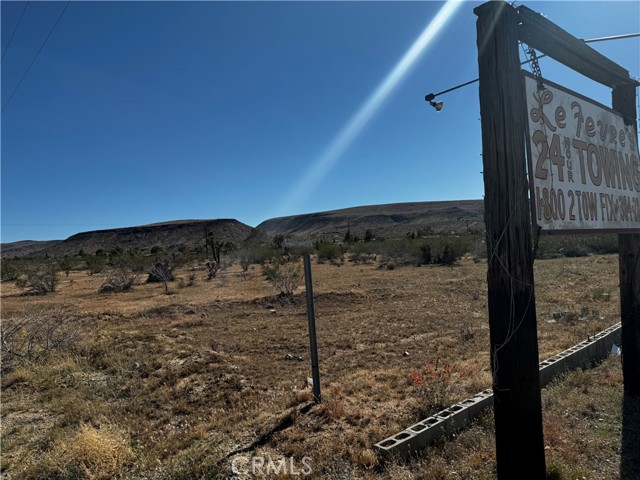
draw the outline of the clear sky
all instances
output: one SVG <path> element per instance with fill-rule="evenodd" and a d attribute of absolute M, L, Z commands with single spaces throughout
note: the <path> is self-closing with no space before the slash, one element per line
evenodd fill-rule
<path fill-rule="evenodd" d="M 19 88 L 15 89 L 66 4 L 61 2 L 20 2 L 1 1 L 2 79 L 1 188 L 2 242 L 30 239 L 62 239 L 81 231 L 191 218 L 234 218 L 253 226 L 270 217 L 363 205 L 415 201 L 480 199 L 483 192 L 478 92 L 476 84 L 438 98 L 446 103 L 439 114 L 423 100 L 426 93 L 441 91 L 477 77 L 476 17 L 471 10 L 481 2 L 465 2 L 458 6 L 432 2 L 71 2 Z M 640 32 L 640 2 L 555 2 L 523 2 L 581 39 Z M 610 90 L 565 69 L 547 58 L 540 61 L 543 76 L 610 105 Z M 640 78 L 640 38 L 590 44 Z"/>

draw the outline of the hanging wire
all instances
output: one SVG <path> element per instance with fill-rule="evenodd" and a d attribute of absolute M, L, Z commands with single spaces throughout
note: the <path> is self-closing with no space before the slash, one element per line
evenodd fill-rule
<path fill-rule="evenodd" d="M 70 0 L 68 0 L 59 15 L 43 42 L 37 51 L 31 62 L 22 76 L 19 81 L 15 88 L 12 92 L 4 106 L 2 107 L 1 112 L 3 113 L 9 104 L 21 85 L 23 81 L 26 77 L 33 65 L 54 31 L 64 14 L 70 4 Z"/>
<path fill-rule="evenodd" d="M 480 80 L 477 78 L 475 79 L 453 87 L 437 93 L 431 93 L 425 96 L 425 101 L 432 102 L 435 98 L 439 96 L 475 83 Z M 622 39 L 640 37 L 640 33 L 617 35 L 583 40 L 584 43 L 590 43 Z M 538 60 L 547 56 L 544 54 L 542 55 L 538 55 L 531 59 L 527 59 L 520 63 L 521 66 Z"/>
<path fill-rule="evenodd" d="M 17 22 L 13 30 L 5 48 L 3 52 L 2 53 L 1 60 L 3 60 L 5 55 L 10 47 L 14 37 L 20 25 L 26 10 L 29 5 L 29 2 L 27 1 L 24 6 L 19 17 Z"/>

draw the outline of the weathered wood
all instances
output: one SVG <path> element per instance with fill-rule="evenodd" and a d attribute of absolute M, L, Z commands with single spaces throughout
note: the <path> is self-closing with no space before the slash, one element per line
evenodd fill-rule
<path fill-rule="evenodd" d="M 624 389 L 626 394 L 640 395 L 640 234 L 620 234 L 618 238 L 619 250 L 619 271 L 622 331 L 622 350 Z M 635 86 L 625 86 L 614 89 L 612 93 L 612 107 L 621 114 L 626 122 L 635 124 L 634 131 L 637 131 L 637 116 L 635 106 Z"/>
<path fill-rule="evenodd" d="M 629 72 L 622 67 L 590 47 L 583 41 L 570 34 L 536 12 L 521 5 L 517 10 L 519 23 L 518 30 L 518 39 L 565 65 L 598 82 L 613 88 L 623 85 L 640 85 L 630 77 Z"/>
<path fill-rule="evenodd" d="M 499 479 L 529 478 L 545 478 L 545 466 L 538 359 L 538 350 L 531 234 L 525 155 L 525 117 L 526 107 L 523 81 L 520 71 L 516 10 L 504 2 L 488 2 L 476 8 L 479 73 L 479 86 L 482 134 L 485 195 L 485 217 L 488 258 L 488 300 L 490 331 L 491 363 L 493 375 L 497 468 Z"/>

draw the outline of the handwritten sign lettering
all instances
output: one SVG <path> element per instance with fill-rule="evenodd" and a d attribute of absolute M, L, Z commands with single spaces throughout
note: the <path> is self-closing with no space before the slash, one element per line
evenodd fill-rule
<path fill-rule="evenodd" d="M 534 222 L 545 231 L 558 233 L 595 230 L 623 232 L 640 231 L 640 165 L 637 134 L 633 125 L 627 125 L 622 117 L 612 110 L 565 88 L 544 80 L 544 89 L 540 90 L 536 78 L 524 71 L 527 103 L 529 167 L 530 185 Z"/>

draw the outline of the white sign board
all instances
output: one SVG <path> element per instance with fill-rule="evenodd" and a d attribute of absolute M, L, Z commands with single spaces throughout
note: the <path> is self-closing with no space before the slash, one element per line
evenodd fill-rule
<path fill-rule="evenodd" d="M 544 89 L 539 92 L 537 80 L 528 72 L 524 72 L 527 104 L 529 173 L 532 215 L 535 224 L 548 233 L 567 233 L 600 231 L 629 232 L 640 231 L 640 170 L 637 135 L 633 125 L 627 125 L 617 112 L 556 84 L 543 80 Z"/>

